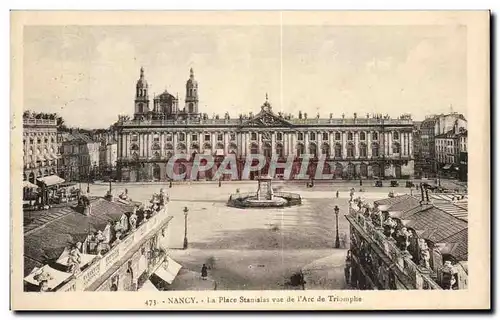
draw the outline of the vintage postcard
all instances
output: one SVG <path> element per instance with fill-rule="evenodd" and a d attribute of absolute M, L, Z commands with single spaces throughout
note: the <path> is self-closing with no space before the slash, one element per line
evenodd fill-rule
<path fill-rule="evenodd" d="M 12 151 L 11 166 L 12 204 L 11 309 L 20 310 L 345 310 L 490 309 L 489 11 L 369 12 L 232 11 L 126 12 L 12 11 L 11 16 Z"/>

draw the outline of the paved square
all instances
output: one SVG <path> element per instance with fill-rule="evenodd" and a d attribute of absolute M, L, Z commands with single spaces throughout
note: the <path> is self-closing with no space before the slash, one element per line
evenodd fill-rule
<path fill-rule="evenodd" d="M 279 209 L 240 209 L 227 207 L 226 202 L 230 194 L 235 192 L 237 188 L 242 192 L 254 192 L 257 186 L 257 182 L 224 182 L 220 188 L 217 183 L 197 183 L 172 186 L 155 184 L 138 184 L 114 185 L 115 192 L 127 188 L 131 199 L 141 201 L 149 199 L 153 192 L 158 192 L 163 187 L 170 195 L 169 211 L 174 216 L 170 228 L 170 255 L 185 267 L 199 272 L 203 263 L 210 259 L 215 260 L 215 267 L 209 271 L 211 277 L 217 281 L 218 290 L 262 290 L 293 289 L 287 286 L 290 276 L 302 269 L 306 269 L 306 289 L 345 289 L 343 267 L 346 249 L 335 249 L 335 215 L 333 209 L 335 205 L 339 205 L 339 232 L 348 247 L 348 223 L 344 216 L 347 210 L 348 187 L 343 186 L 339 199 L 335 198 L 335 188 L 322 186 L 312 189 L 306 189 L 302 184 L 292 183 L 281 184 L 282 190 L 299 193 L 303 198 L 303 205 Z M 184 234 L 184 207 L 188 207 L 188 234 L 189 246 L 188 250 L 182 250 Z M 378 193 L 368 192 L 364 195 L 368 201 L 385 197 L 387 191 L 379 188 Z M 93 185 L 90 192 L 95 195 L 103 195 L 108 187 L 104 185 Z"/>

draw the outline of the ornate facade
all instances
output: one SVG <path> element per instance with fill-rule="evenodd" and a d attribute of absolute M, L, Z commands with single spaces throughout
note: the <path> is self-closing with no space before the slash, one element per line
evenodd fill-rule
<path fill-rule="evenodd" d="M 33 115 L 27 115 L 23 119 L 23 162 L 24 166 L 23 181 L 28 181 L 32 183 L 36 183 L 36 179 L 55 174 L 57 173 L 57 162 L 60 157 L 57 130 L 57 122 L 55 118 L 37 118 Z"/>
<path fill-rule="evenodd" d="M 118 153 L 117 166 L 119 178 L 123 181 L 167 180 L 167 163 L 171 156 L 177 153 L 186 154 L 190 159 L 177 161 L 174 166 L 174 172 L 186 172 L 188 177 L 196 154 L 212 155 L 216 157 L 216 164 L 210 172 L 199 172 L 197 179 L 211 178 L 226 155 L 234 154 L 237 160 L 239 178 L 248 156 L 259 153 L 269 159 L 276 157 L 279 162 L 286 162 L 290 156 L 294 158 L 292 176 L 300 171 L 302 154 L 310 154 L 312 158 L 309 162 L 309 174 L 314 176 L 319 158 L 323 155 L 327 159 L 322 173 L 331 174 L 337 179 L 351 179 L 381 177 L 408 178 L 413 177 L 413 121 L 409 115 L 404 115 L 394 120 L 387 116 L 371 115 L 360 117 L 355 113 L 350 119 L 343 114 L 341 118 L 334 118 L 332 113 L 329 118 L 314 117 L 309 119 L 307 113 L 299 112 L 298 117 L 274 111 L 267 97 L 257 114 L 250 113 L 233 118 L 227 112 L 222 118 L 214 114 L 211 118 L 205 113 L 201 113 L 198 107 L 198 83 L 191 68 L 189 79 L 186 84 L 186 95 L 184 108 L 179 109 L 179 99 L 166 91 L 153 99 L 153 106 L 150 105 L 148 86 L 142 67 L 136 87 L 134 118 L 121 117 L 116 126 L 118 133 Z M 265 164 L 260 173 L 267 173 L 269 165 Z M 275 174 L 281 175 L 279 168 Z"/>

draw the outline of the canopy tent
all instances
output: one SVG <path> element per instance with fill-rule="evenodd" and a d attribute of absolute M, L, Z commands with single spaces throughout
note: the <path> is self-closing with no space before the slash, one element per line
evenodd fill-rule
<path fill-rule="evenodd" d="M 36 279 L 44 273 L 43 278 L 47 280 L 48 288 L 52 290 L 68 279 L 73 275 L 73 274 L 60 271 L 53 268 L 47 265 L 42 266 L 44 267 L 38 268 L 34 268 L 30 274 L 24 278 L 24 281 L 36 286 L 40 286 L 40 282 Z"/>
<path fill-rule="evenodd" d="M 182 267 L 182 266 L 169 257 L 167 257 L 165 261 L 154 273 L 160 278 L 169 284 L 172 284 L 179 271 Z"/>
<path fill-rule="evenodd" d="M 28 181 L 23 181 L 23 188 L 34 189 L 38 189 L 38 186 Z"/>
<path fill-rule="evenodd" d="M 150 280 L 146 280 L 142 286 L 138 291 L 160 291 Z"/>
<path fill-rule="evenodd" d="M 69 266 L 68 264 L 68 260 L 70 251 L 67 247 L 65 249 L 58 259 L 57 263 L 65 266 Z M 80 266 L 83 267 L 90 263 L 95 259 L 96 255 L 88 254 L 80 254 L 81 258 L 81 261 Z"/>
<path fill-rule="evenodd" d="M 173 284 L 169 285 L 164 289 L 167 291 L 208 291 L 217 290 L 217 285 L 216 281 L 209 276 L 206 280 L 203 280 L 199 272 L 191 271 L 193 270 L 182 269 L 179 273 L 176 279 Z"/>
<path fill-rule="evenodd" d="M 60 184 L 64 182 L 65 182 L 65 180 L 56 175 L 52 175 L 40 178 L 39 178 L 36 180 L 46 185 L 47 186 L 51 186 Z"/>
<path fill-rule="evenodd" d="M 443 166 L 443 170 L 447 170 L 451 168 L 452 164 L 445 164 L 447 165 Z"/>

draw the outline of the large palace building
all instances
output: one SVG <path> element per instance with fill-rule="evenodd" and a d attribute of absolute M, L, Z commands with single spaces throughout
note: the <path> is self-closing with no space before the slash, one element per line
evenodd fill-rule
<path fill-rule="evenodd" d="M 307 173 L 314 178 L 319 159 L 326 157 L 323 174 L 332 174 L 333 179 L 396 178 L 412 178 L 414 172 L 413 143 L 413 122 L 410 115 L 403 115 L 395 119 L 380 115 L 368 115 L 361 117 L 355 113 L 349 118 L 342 114 L 341 118 L 334 118 L 332 113 L 329 118 L 308 117 L 307 113 L 299 112 L 298 117 L 273 110 L 267 96 L 258 113 L 241 114 L 234 118 L 227 113 L 221 117 L 215 115 L 211 117 L 199 111 L 199 87 L 192 68 L 186 84 L 186 94 L 182 108 L 178 97 L 166 91 L 150 100 L 144 69 L 141 68 L 135 91 L 135 110 L 133 118 L 121 116 L 116 125 L 118 132 L 118 151 L 117 168 L 120 181 L 159 181 L 171 179 L 167 174 L 167 164 L 172 155 L 182 153 L 186 159 L 175 161 L 174 173 L 186 173 L 186 179 L 191 178 L 190 172 L 196 154 L 214 155 L 216 163 L 210 171 L 197 173 L 196 179 L 211 179 L 225 156 L 233 153 L 237 160 L 238 174 L 240 179 L 247 157 L 253 154 L 263 154 L 267 159 L 278 158 L 278 162 L 286 162 L 293 156 L 292 178 L 296 177 L 301 168 L 302 154 L 311 154 Z M 259 174 L 267 174 L 269 167 L 268 163 L 257 173 L 250 173 L 250 179 Z M 284 169 L 276 169 L 276 176 L 282 176 Z"/>

